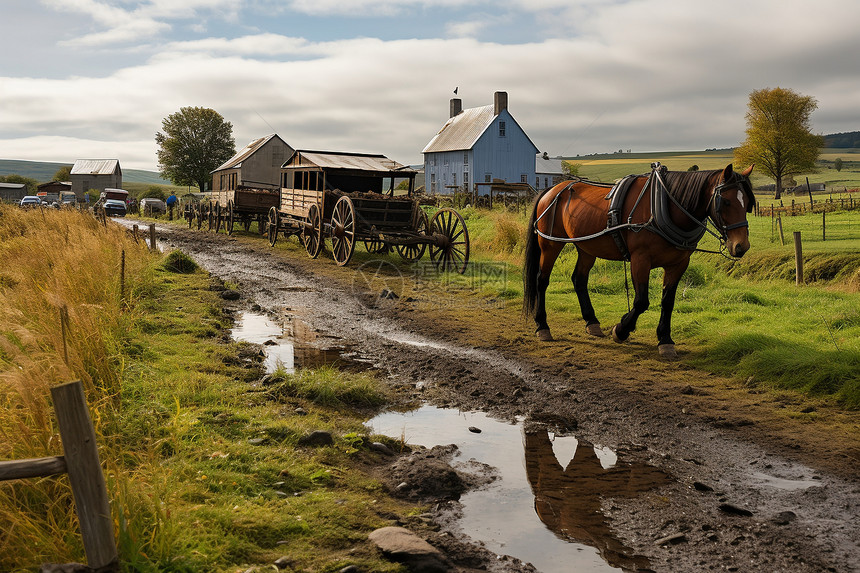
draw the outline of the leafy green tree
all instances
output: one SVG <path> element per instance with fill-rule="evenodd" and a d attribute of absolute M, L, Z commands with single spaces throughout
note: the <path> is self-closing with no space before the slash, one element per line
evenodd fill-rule
<path fill-rule="evenodd" d="M 147 189 L 142 192 L 139 197 L 140 199 L 147 198 L 153 198 L 163 200 L 167 199 L 167 195 L 163 187 L 158 185 L 150 185 Z"/>
<path fill-rule="evenodd" d="M 840 172 L 843 167 L 843 160 L 840 158 L 836 158 L 834 162 L 834 168 L 838 171 L 836 172 Z"/>
<path fill-rule="evenodd" d="M 582 164 L 572 163 L 568 161 L 562 161 L 562 170 L 565 176 L 570 177 L 577 177 Z"/>
<path fill-rule="evenodd" d="M 689 172 L 694 172 L 699 171 L 699 167 L 697 164 L 693 164 L 686 170 Z"/>
<path fill-rule="evenodd" d="M 179 186 L 197 186 L 202 193 L 211 180 L 211 172 L 235 154 L 235 141 L 232 135 L 232 124 L 225 121 L 221 115 L 212 109 L 200 107 L 182 107 L 180 111 L 170 115 L 162 121 L 163 133 L 159 132 L 155 137 L 159 148 L 157 152 L 160 174 Z"/>
<path fill-rule="evenodd" d="M 63 165 L 54 175 L 51 181 L 62 182 L 67 182 L 71 180 L 70 174 L 72 167 L 71 165 Z"/>
<path fill-rule="evenodd" d="M 776 184 L 775 199 L 780 200 L 785 179 L 803 173 L 813 172 L 824 138 L 810 132 L 810 115 L 819 106 L 812 96 L 804 96 L 791 90 L 777 87 L 755 90 L 750 94 L 748 103 L 746 139 L 734 152 L 736 162 L 743 165 L 753 163 L 764 173 L 774 179 Z"/>

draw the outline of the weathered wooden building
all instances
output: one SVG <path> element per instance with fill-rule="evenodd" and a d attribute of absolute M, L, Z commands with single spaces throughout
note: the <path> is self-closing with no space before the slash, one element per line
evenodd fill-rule
<path fill-rule="evenodd" d="M 450 101 L 450 117 L 423 150 L 424 158 L 425 185 L 428 193 L 448 193 L 458 190 L 469 192 L 488 192 L 488 186 L 476 186 L 475 183 L 489 183 L 499 180 L 508 183 L 532 184 L 535 180 L 535 157 L 539 150 L 509 112 L 507 92 L 494 92 L 494 104 L 462 110 L 462 100 L 456 97 Z"/>
<path fill-rule="evenodd" d="M 285 142 L 276 134 L 272 134 L 253 141 L 231 158 L 212 172 L 213 177 L 212 190 L 218 191 L 235 189 L 240 186 L 259 188 L 278 188 L 281 175 L 281 167 L 295 150 Z"/>
<path fill-rule="evenodd" d="M 72 191 L 72 182 L 66 182 L 52 181 L 37 185 L 37 193 L 54 193 L 59 194 L 59 193 Z"/>
<path fill-rule="evenodd" d="M 24 183 L 6 183 L 0 182 L 0 201 L 12 203 L 19 203 L 22 198 L 28 194 L 26 186 Z"/>
<path fill-rule="evenodd" d="M 70 174 L 72 189 L 79 201 L 85 201 L 85 194 L 92 190 L 102 193 L 106 188 L 122 188 L 123 180 L 119 159 L 77 159 L 72 168 Z"/>

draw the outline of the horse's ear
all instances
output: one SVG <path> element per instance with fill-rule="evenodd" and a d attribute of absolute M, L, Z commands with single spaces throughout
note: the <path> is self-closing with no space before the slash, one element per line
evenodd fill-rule
<path fill-rule="evenodd" d="M 723 175 L 723 181 L 728 181 L 731 177 L 733 173 L 733 166 L 732 164 L 728 164 L 724 170 Z"/>
<path fill-rule="evenodd" d="M 753 170 L 755 164 L 751 164 L 747 169 L 742 172 L 742 175 L 746 177 L 749 177 Z"/>

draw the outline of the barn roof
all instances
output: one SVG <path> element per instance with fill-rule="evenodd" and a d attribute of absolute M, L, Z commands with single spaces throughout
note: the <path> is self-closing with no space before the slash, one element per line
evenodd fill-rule
<path fill-rule="evenodd" d="M 242 162 L 271 140 L 277 137 L 283 144 L 288 145 L 276 134 L 274 133 L 267 136 L 256 139 L 251 142 L 224 163 L 215 169 L 212 173 L 222 170 L 242 167 Z"/>
<path fill-rule="evenodd" d="M 406 175 L 410 173 L 416 173 L 410 167 L 399 163 L 380 154 L 373 154 L 302 150 L 296 150 L 291 158 L 284 164 L 284 168 L 299 168 L 313 166 L 329 170 L 347 170 L 383 173 L 397 173 Z"/>
<path fill-rule="evenodd" d="M 471 149 L 480 137 L 496 118 L 494 104 L 480 107 L 466 109 L 447 121 L 422 151 L 422 153 L 453 151 Z"/>
<path fill-rule="evenodd" d="M 0 182 L 0 188 L 7 189 L 23 189 L 26 185 L 23 183 L 8 183 Z"/>
<path fill-rule="evenodd" d="M 564 174 L 563 167 L 563 160 L 561 159 L 546 158 L 541 154 L 537 154 L 536 159 L 535 172 L 541 174 L 562 175 Z"/>
<path fill-rule="evenodd" d="M 71 175 L 111 175 L 119 168 L 119 159 L 77 159 L 70 172 Z"/>

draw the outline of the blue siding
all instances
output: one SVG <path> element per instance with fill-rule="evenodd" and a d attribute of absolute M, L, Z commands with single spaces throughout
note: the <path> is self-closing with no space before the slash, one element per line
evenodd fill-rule
<path fill-rule="evenodd" d="M 468 183 L 468 191 L 474 191 L 474 183 L 489 180 L 500 179 L 510 183 L 522 182 L 524 175 L 526 183 L 535 184 L 535 155 L 538 150 L 507 110 L 502 110 L 480 137 L 470 150 L 464 150 L 430 153 L 425 154 L 425 187 L 428 193 L 433 191 L 433 185 L 435 181 L 435 193 L 442 194 L 451 193 L 453 185 L 465 190 L 464 183 Z M 488 193 L 489 189 L 484 186 L 477 187 L 481 193 Z M 504 136 L 500 135 L 500 122 L 504 122 Z"/>

